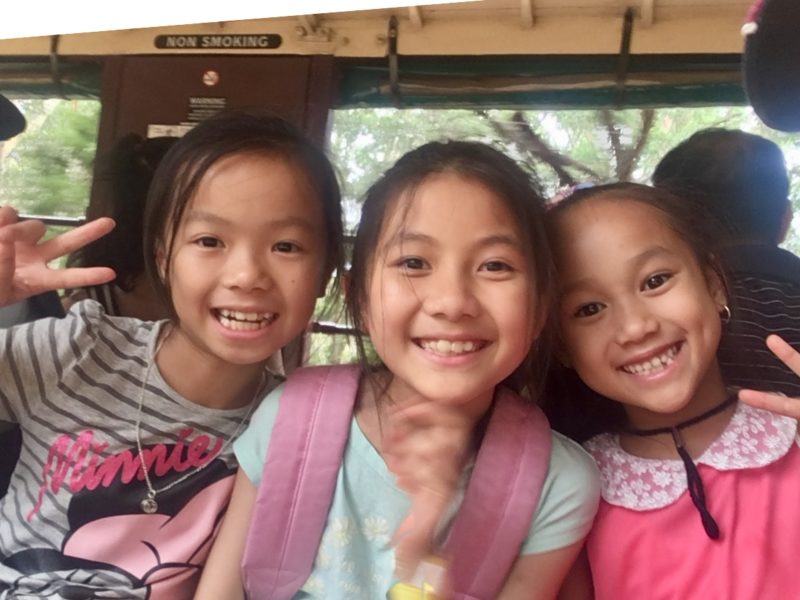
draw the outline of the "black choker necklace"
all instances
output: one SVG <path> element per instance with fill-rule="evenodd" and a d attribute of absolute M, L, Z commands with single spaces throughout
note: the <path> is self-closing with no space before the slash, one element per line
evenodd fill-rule
<path fill-rule="evenodd" d="M 706 504 L 704 488 L 702 480 L 692 459 L 685 447 L 685 443 L 681 434 L 680 430 L 694 425 L 722 412 L 737 401 L 737 393 L 733 392 L 720 404 L 697 416 L 672 426 L 650 429 L 643 429 L 627 428 L 623 431 L 629 434 L 644 437 L 670 433 L 678 453 L 684 464 L 686 470 L 688 487 L 691 499 L 699 512 L 704 529 L 709 538 L 717 540 L 720 536 L 719 527 L 708 510 Z"/>

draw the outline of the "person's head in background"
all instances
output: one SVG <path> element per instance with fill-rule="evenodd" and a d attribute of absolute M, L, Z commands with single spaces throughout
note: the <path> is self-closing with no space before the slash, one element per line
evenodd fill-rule
<path fill-rule="evenodd" d="M 780 131 L 793 132 L 800 131 L 800 3 L 795 0 L 754 0 L 742 30 L 746 37 L 742 59 L 744 87 L 748 98 L 756 114 L 767 126 Z"/>
<path fill-rule="evenodd" d="M 99 159 L 97 179 L 109 196 L 101 202 L 116 223 L 115 229 L 109 234 L 73 254 L 69 260 L 70 266 L 109 266 L 118 274 L 113 283 L 89 290 L 80 290 L 70 296 L 69 303 L 89 296 L 102 303 L 109 314 L 155 320 L 168 317 L 168 313 L 158 300 L 145 272 L 143 245 L 143 221 L 147 195 L 155 171 L 164 156 L 179 138 L 161 137 L 145 139 L 133 132 L 119 139 L 107 155 Z"/>
<path fill-rule="evenodd" d="M 26 121 L 24 117 L 17 107 L 6 97 L 0 94 L 0 142 L 8 140 L 23 132 L 26 126 Z"/>
<path fill-rule="evenodd" d="M 654 184 L 701 205 L 723 226 L 729 244 L 753 244 L 778 245 L 785 237 L 792 218 L 792 208 L 789 199 L 789 179 L 782 150 L 773 142 L 760 136 L 737 130 L 711 128 L 699 131 L 668 152 L 656 167 L 652 179 Z"/>

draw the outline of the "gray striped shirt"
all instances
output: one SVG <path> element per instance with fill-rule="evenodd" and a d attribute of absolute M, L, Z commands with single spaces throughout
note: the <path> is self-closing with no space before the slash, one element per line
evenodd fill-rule
<path fill-rule="evenodd" d="M 148 363 L 152 358 L 158 333 L 164 324 L 107 316 L 95 301 L 81 301 L 62 319 L 44 319 L 0 332 L 0 419 L 21 423 L 24 445 L 7 494 L 0 502 L 0 598 L 129 598 L 170 599 L 189 598 L 228 500 L 236 467 L 231 447 L 224 443 L 234 432 L 248 409 L 220 410 L 197 405 L 178 395 L 153 367 L 144 392 L 141 431 L 144 458 L 157 491 L 199 466 L 203 469 L 157 496 L 159 512 L 145 515 L 139 505 L 147 493 L 135 439 L 137 408 Z"/>

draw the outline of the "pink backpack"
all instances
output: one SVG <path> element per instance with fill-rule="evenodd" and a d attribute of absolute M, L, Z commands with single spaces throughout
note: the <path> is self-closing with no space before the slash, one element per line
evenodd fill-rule
<path fill-rule="evenodd" d="M 243 564 L 243 584 L 247 597 L 256 600 L 290 600 L 308 579 L 320 544 L 350 428 L 361 370 L 354 365 L 302 368 L 291 375 L 282 395 L 249 530 Z M 449 567 L 456 600 L 489 600 L 497 596 L 529 531 L 549 464 L 551 437 L 549 425 L 543 413 L 508 390 L 500 389 L 463 501 L 444 546 L 451 559 Z"/>

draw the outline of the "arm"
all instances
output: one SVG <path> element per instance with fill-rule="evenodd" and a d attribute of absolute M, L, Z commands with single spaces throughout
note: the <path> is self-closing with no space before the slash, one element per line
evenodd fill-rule
<path fill-rule="evenodd" d="M 243 584 L 241 578 L 241 566 L 244 554 L 246 538 L 257 490 L 242 469 L 238 469 L 231 500 L 220 529 L 202 573 L 198 588 L 194 598 L 198 600 L 209 599 L 244 600 Z"/>
<path fill-rule="evenodd" d="M 594 596 L 594 591 L 591 571 L 585 546 L 573 564 L 565 579 L 558 596 L 558 600 L 593 600 Z"/>
<path fill-rule="evenodd" d="M 580 551 L 589 532 L 599 503 L 600 491 L 599 473 L 592 458 L 574 442 L 553 432 L 550 466 L 536 513 L 520 555 L 510 573 L 500 596 L 502 600 L 528 599 L 533 600 L 560 598 L 570 600 L 587 600 L 593 597 L 588 561 Z"/>
<path fill-rule="evenodd" d="M 544 553 L 524 555 L 517 559 L 497 600 L 550 600 L 555 599 L 568 573 L 583 545 L 582 541 L 566 547 Z M 580 596 L 572 596 L 577 600 Z"/>
<path fill-rule="evenodd" d="M 110 231 L 114 225 L 113 220 L 106 218 L 97 219 L 46 241 L 42 241 L 47 227 L 40 221 L 18 221 L 16 212 L 11 207 L 0 207 L 0 306 L 9 305 L 41 292 L 63 288 L 80 287 L 108 282 L 114 278 L 114 271 L 105 267 L 87 268 L 50 269 L 47 264 L 54 259 L 69 253 L 101 237 Z"/>
<path fill-rule="evenodd" d="M 418 568 L 420 561 L 433 551 L 435 535 L 441 520 L 455 495 L 472 438 L 473 420 L 459 408 L 449 407 L 421 399 L 392 409 L 383 442 L 382 454 L 390 471 L 395 475 L 397 486 L 408 494 L 411 500 L 410 511 L 393 536 L 392 543 L 395 547 L 396 574 L 401 581 L 408 581 Z"/>
<path fill-rule="evenodd" d="M 791 398 L 781 394 L 751 390 L 740 390 L 739 399 L 743 402 L 752 406 L 768 410 L 794 418 L 800 419 L 800 401 L 795 398 Z M 800 376 L 800 354 L 781 338 L 776 335 L 769 335 L 765 343 L 775 356 L 779 359 L 796 374 Z"/>

